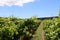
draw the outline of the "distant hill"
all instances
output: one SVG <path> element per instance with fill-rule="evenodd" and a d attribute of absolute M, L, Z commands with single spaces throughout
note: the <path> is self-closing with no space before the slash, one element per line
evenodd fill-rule
<path fill-rule="evenodd" d="M 49 19 L 58 18 L 58 16 L 53 16 L 55 17 L 47 17 L 37 18 L 42 20 L 46 19 Z"/>

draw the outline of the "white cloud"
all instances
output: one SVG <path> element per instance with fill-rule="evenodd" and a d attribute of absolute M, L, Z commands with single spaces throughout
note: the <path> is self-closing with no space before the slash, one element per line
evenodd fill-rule
<path fill-rule="evenodd" d="M 36 0 L 0 0 L 0 6 L 5 6 L 3 5 L 11 6 L 15 5 L 20 6 L 22 6 L 26 3 L 34 2 Z"/>

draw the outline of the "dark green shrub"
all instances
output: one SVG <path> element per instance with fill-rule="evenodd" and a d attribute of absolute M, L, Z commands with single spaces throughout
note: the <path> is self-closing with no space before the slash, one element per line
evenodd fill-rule
<path fill-rule="evenodd" d="M 23 39 L 20 40 L 23 40 L 26 36 L 28 40 L 30 40 L 30 38 L 32 38 L 35 31 L 36 31 L 38 24 L 39 26 L 40 21 L 35 18 L 23 19 L 16 18 L 14 17 L 10 17 L 6 18 L 2 17 L 1 19 L 0 17 L 0 40 L 17 40 L 22 37 L 20 36 L 23 36 Z"/>
<path fill-rule="evenodd" d="M 44 28 L 46 39 L 47 40 L 60 40 L 60 18 L 54 18 L 51 20 L 46 20 L 44 24 Z"/>

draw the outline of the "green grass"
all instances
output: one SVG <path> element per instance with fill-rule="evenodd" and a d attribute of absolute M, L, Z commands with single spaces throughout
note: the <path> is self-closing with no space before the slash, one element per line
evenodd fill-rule
<path fill-rule="evenodd" d="M 35 33 L 35 36 L 31 39 L 34 40 L 45 40 L 45 39 L 44 36 L 45 38 L 43 28 L 43 24 L 44 20 L 39 26 Z"/>

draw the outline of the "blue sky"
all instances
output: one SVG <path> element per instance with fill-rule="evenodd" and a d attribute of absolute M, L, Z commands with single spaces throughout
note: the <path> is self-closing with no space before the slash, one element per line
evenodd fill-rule
<path fill-rule="evenodd" d="M 22 6 L 13 5 L 11 6 L 3 5 L 5 6 L 0 6 L 0 17 L 5 16 L 3 17 L 8 17 L 12 15 L 17 16 L 15 17 L 26 18 L 34 16 L 40 17 L 44 17 L 57 16 L 59 11 L 60 1 L 60 0 L 36 0 L 36 1 L 28 3 L 26 3 Z"/>

